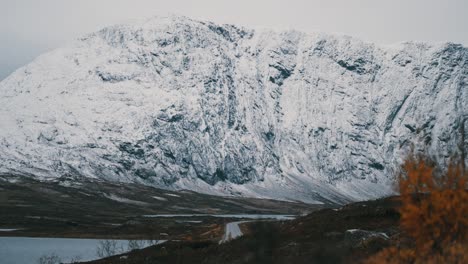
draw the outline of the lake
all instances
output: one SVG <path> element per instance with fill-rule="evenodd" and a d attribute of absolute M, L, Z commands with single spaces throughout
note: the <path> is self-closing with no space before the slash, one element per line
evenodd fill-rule
<path fill-rule="evenodd" d="M 62 262 L 66 263 L 74 260 L 87 261 L 101 258 L 98 254 L 98 248 L 102 249 L 104 244 L 110 246 L 116 254 L 120 254 L 129 251 L 129 248 L 143 248 L 155 244 L 166 242 L 162 240 L 158 241 L 138 240 L 133 240 L 130 244 L 128 240 L 113 240 L 91 239 L 50 238 L 11 237 L 0 237 L 0 262 L 7 264 L 32 264 L 39 263 L 39 259 L 43 256 L 50 256 L 54 254 L 60 258 Z"/>
<path fill-rule="evenodd" d="M 263 219 L 286 220 L 291 220 L 296 218 L 296 215 L 289 215 L 269 214 L 157 214 L 153 215 L 143 215 L 143 217 L 156 218 L 176 218 L 199 217 L 209 217 L 228 218 L 251 219 Z"/>

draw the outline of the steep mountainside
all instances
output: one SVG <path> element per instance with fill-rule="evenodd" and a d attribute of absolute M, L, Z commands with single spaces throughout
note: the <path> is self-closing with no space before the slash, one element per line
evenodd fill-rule
<path fill-rule="evenodd" d="M 461 142 L 463 132 L 467 140 L 468 121 L 461 127 L 468 112 L 468 48 L 455 44 L 432 45 L 421 43 L 409 43 L 382 47 L 344 36 L 295 32 L 254 31 L 233 26 L 196 21 L 181 16 L 146 20 L 135 24 L 113 26 L 82 38 L 67 47 L 44 54 L 0 83 L 0 172 L 22 174 L 43 178 L 64 176 L 101 178 L 114 181 L 137 182 L 172 189 L 187 189 L 215 194 L 227 194 L 320 202 L 341 202 L 378 197 L 392 192 L 393 175 L 408 150 L 426 151 L 444 163 L 449 156 L 467 148 L 467 142 Z"/>

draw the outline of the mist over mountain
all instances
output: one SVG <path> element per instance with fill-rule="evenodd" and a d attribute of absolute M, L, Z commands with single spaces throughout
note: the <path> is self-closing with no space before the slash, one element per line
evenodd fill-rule
<path fill-rule="evenodd" d="M 311 203 L 332 202 L 338 203 L 373 198 L 391 194 L 395 173 L 410 150 L 429 154 L 442 164 L 446 164 L 451 156 L 467 150 L 468 112 L 468 49 L 461 45 L 450 43 L 434 45 L 410 42 L 389 46 L 379 46 L 346 36 L 304 33 L 296 31 L 257 31 L 231 25 L 220 25 L 173 16 L 155 18 L 127 25 L 116 25 L 86 36 L 66 47 L 44 54 L 28 65 L 19 69 L 0 83 L 0 173 L 28 175 L 44 179 L 66 176 L 78 180 L 82 177 L 124 182 L 135 182 L 170 189 L 187 189 L 205 193 L 306 201 Z"/>

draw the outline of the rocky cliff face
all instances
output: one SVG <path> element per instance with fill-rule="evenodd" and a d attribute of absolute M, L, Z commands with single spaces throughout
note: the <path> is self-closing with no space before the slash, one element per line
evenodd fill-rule
<path fill-rule="evenodd" d="M 391 193 L 393 174 L 410 148 L 429 153 L 444 164 L 449 156 L 467 148 L 467 142 L 461 142 L 464 131 L 468 131 L 468 121 L 461 127 L 468 112 L 468 48 L 454 44 L 431 45 L 422 43 L 407 43 L 386 47 L 370 44 L 349 37 L 295 32 L 255 31 L 228 25 L 217 25 L 181 17 L 153 18 L 139 23 L 109 27 L 81 39 L 69 46 L 41 56 L 0 83 L 0 172 L 30 174 L 38 177 L 81 176 L 128 182 L 138 182 L 173 189 L 184 188 L 202 192 L 301 200 L 311 202 L 340 202 L 371 198 Z"/>

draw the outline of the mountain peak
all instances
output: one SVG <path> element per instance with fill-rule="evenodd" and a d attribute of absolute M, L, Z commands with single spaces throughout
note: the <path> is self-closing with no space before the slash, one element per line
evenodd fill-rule
<path fill-rule="evenodd" d="M 111 26 L 83 38 L 69 46 L 41 56 L 0 83 L 0 172 L 33 175 L 42 179 L 67 175 L 126 182 L 137 182 L 170 189 L 185 189 L 223 195 L 241 195 L 312 202 L 342 202 L 379 197 L 392 193 L 393 176 L 410 148 L 420 152 L 440 154 L 438 161 L 444 165 L 449 156 L 460 151 L 459 119 L 467 113 L 468 51 L 463 46 L 454 44 L 434 45 L 411 43 L 388 47 L 368 43 L 349 37 L 324 34 L 307 34 L 296 31 L 256 31 L 230 25 L 219 25 L 178 16 L 167 16 L 148 19 L 125 25 Z"/>

